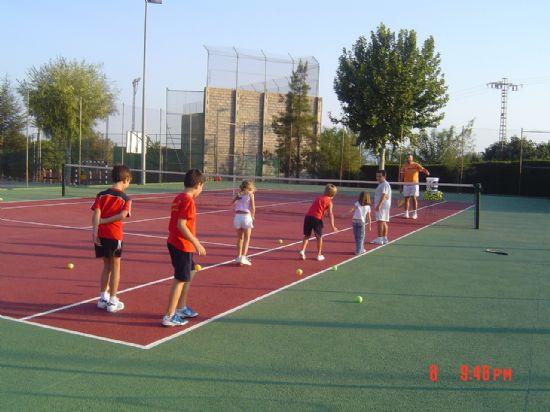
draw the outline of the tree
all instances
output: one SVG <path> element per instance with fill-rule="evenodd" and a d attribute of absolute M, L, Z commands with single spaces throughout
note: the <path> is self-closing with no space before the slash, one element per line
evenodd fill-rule
<path fill-rule="evenodd" d="M 457 134 L 457 130 L 453 125 L 448 129 L 438 130 L 432 129 L 429 134 L 427 131 L 422 131 L 412 139 L 412 151 L 418 161 L 424 164 L 443 164 L 448 170 L 456 173 L 458 181 L 461 181 L 464 169 L 473 161 L 477 160 L 479 156 L 475 152 L 475 141 L 473 135 L 473 128 L 474 120 L 470 120 L 467 125 L 462 127 L 461 132 Z"/>
<path fill-rule="evenodd" d="M 115 92 L 108 83 L 105 75 L 101 73 L 99 65 L 89 64 L 85 62 L 69 61 L 63 58 L 59 58 L 38 68 L 33 67 L 29 70 L 28 78 L 20 84 L 19 91 L 25 97 L 28 92 L 30 105 L 29 110 L 35 120 L 35 124 L 49 136 L 58 149 L 64 150 L 66 163 L 71 163 L 71 158 L 77 151 L 73 151 L 74 144 L 79 135 L 80 115 L 80 101 L 82 101 L 82 134 L 88 136 L 94 134 L 92 129 L 97 119 L 103 119 L 115 112 Z"/>
<path fill-rule="evenodd" d="M 286 96 L 286 110 L 273 118 L 273 128 L 278 137 L 276 152 L 280 160 L 280 166 L 286 177 L 294 175 L 298 178 L 304 167 L 310 168 L 310 164 L 314 161 L 314 156 L 318 146 L 313 130 L 314 118 L 311 107 L 311 100 L 308 96 L 309 86 L 307 82 L 307 63 L 300 62 L 292 74 L 289 84 L 290 89 Z"/>
<path fill-rule="evenodd" d="M 322 178 L 337 178 L 350 179 L 354 178 L 359 171 L 362 164 L 362 158 L 361 147 L 356 145 L 356 135 L 347 131 L 343 128 L 339 129 L 334 127 L 332 128 L 324 128 L 321 133 L 320 140 L 320 149 L 319 162 L 315 174 Z"/>
<path fill-rule="evenodd" d="M 409 136 L 413 129 L 423 129 L 437 126 L 444 116 L 440 111 L 448 100 L 444 78 L 440 68 L 440 56 L 435 51 L 435 45 L 433 37 L 426 39 L 421 49 L 417 48 L 416 32 L 412 30 L 401 30 L 396 40 L 396 35 L 381 23 L 376 33 L 371 32 L 370 43 L 365 37 L 361 36 L 350 51 L 343 49 L 334 83 L 334 88 L 343 109 L 343 116 L 339 121 L 358 135 L 358 140 L 380 156 L 380 168 L 384 168 L 385 160 L 385 149 L 388 144 L 396 146 L 402 143 L 405 136 Z"/>
<path fill-rule="evenodd" d="M 523 138 L 523 143 L 518 136 L 512 136 L 510 141 L 505 141 L 503 145 L 501 142 L 495 142 L 485 149 L 482 156 L 484 160 L 495 161 L 519 161 L 521 152 L 523 160 L 544 160 L 544 158 L 539 157 L 537 144 L 531 140 Z"/>
<path fill-rule="evenodd" d="M 22 108 L 7 77 L 6 77 L 0 85 L 0 175 L 16 176 L 16 174 L 7 159 L 15 153 L 25 149 L 26 140 L 22 132 L 25 126 L 25 117 L 22 112 Z"/>

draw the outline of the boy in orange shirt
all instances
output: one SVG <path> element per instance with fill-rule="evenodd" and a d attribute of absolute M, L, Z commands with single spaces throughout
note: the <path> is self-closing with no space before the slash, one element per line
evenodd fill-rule
<path fill-rule="evenodd" d="M 332 198 L 336 195 L 337 189 L 333 184 L 327 184 L 323 195 L 314 200 L 304 219 L 303 234 L 304 234 L 302 248 L 299 254 L 302 260 L 306 260 L 305 251 L 312 231 L 314 232 L 317 242 L 317 260 L 322 262 L 325 258 L 322 254 L 322 249 L 323 241 L 322 237 L 323 225 L 323 216 L 328 213 L 330 221 L 333 231 L 337 231 L 334 222 Z"/>
<path fill-rule="evenodd" d="M 192 255 L 195 251 L 201 256 L 206 255 L 206 251 L 196 237 L 196 211 L 195 200 L 203 190 L 203 176 L 201 170 L 193 169 L 187 172 L 184 179 L 185 190 L 174 199 L 171 205 L 171 215 L 169 225 L 169 232 L 167 244 L 174 270 L 174 278 L 169 297 L 167 309 L 162 321 L 162 326 L 181 326 L 189 322 L 184 318 L 194 318 L 199 314 L 187 306 L 187 297 L 191 283 L 196 271 Z"/>
<path fill-rule="evenodd" d="M 100 296 L 96 306 L 100 309 L 104 309 L 112 313 L 124 309 L 124 304 L 117 297 L 120 275 L 120 267 L 123 242 L 122 220 L 130 216 L 131 208 L 131 200 L 124 191 L 129 187 L 132 177 L 129 167 L 122 165 L 113 166 L 112 175 L 113 186 L 108 189 L 97 194 L 95 201 L 91 208 L 93 212 L 92 220 L 93 234 L 96 258 L 103 258 L 103 268 L 101 278 Z"/>

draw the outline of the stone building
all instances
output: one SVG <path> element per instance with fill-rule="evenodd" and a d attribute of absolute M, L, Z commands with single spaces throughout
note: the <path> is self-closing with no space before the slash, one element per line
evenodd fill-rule
<path fill-rule="evenodd" d="M 181 132 L 182 151 L 191 159 L 193 167 L 201 168 L 206 173 L 226 174 L 267 175 L 277 174 L 276 163 L 267 160 L 274 158 L 277 142 L 277 135 L 273 132 L 272 123 L 275 116 L 286 110 L 286 94 L 271 92 L 260 92 L 248 90 L 206 87 L 204 91 L 204 113 L 191 113 L 182 115 Z M 322 98 L 313 96 L 310 97 L 311 109 L 316 120 L 312 131 L 319 136 L 321 128 Z"/>

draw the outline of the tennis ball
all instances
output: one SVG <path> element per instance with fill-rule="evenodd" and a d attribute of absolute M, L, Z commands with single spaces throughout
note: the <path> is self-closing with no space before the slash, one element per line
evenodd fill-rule
<path fill-rule="evenodd" d="M 332 271 L 337 271 L 338 269 L 338 268 L 336 265 L 332 267 Z"/>
<path fill-rule="evenodd" d="M 68 263 L 67 265 L 67 269 L 72 269 L 74 268 L 74 264 L 72 263 Z"/>
<path fill-rule="evenodd" d="M 363 297 L 361 296 L 357 296 L 355 300 L 357 304 L 358 303 L 363 303 Z"/>
<path fill-rule="evenodd" d="M 303 272 L 303 270 L 301 269 L 297 269 L 296 271 L 296 275 L 298 276 L 302 276 Z"/>
<path fill-rule="evenodd" d="M 0 202 L 3 201 L 3 198 L 0 197 Z"/>
<path fill-rule="evenodd" d="M 283 244 L 283 240 L 281 239 L 280 239 L 276 242 L 279 244 Z"/>
<path fill-rule="evenodd" d="M 195 271 L 200 271 L 202 269 L 201 265 L 197 264 L 195 266 Z"/>

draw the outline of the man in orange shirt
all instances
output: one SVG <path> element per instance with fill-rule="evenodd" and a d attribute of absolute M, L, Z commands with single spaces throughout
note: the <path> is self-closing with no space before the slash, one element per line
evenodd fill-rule
<path fill-rule="evenodd" d="M 406 164 L 400 169 L 400 181 L 404 182 L 402 189 L 403 195 L 405 199 L 405 213 L 404 217 L 408 219 L 409 217 L 409 199 L 412 197 L 413 208 L 412 219 L 417 219 L 417 208 L 418 204 L 417 199 L 419 195 L 419 172 L 423 173 L 427 176 L 429 176 L 429 171 L 421 166 L 421 165 L 413 161 L 413 155 L 409 152 L 406 157 Z"/>
<path fill-rule="evenodd" d="M 192 255 L 195 251 L 201 256 L 206 255 L 206 251 L 199 241 L 196 236 L 196 211 L 195 200 L 203 190 L 203 173 L 195 168 L 187 172 L 184 179 L 185 191 L 174 198 L 171 207 L 171 215 L 169 225 L 169 233 L 167 244 L 174 270 L 174 279 L 170 293 L 167 309 L 162 321 L 162 326 L 182 326 L 189 322 L 184 318 L 194 318 L 199 314 L 187 306 L 187 297 L 191 282 L 195 274 L 195 266 Z"/>

